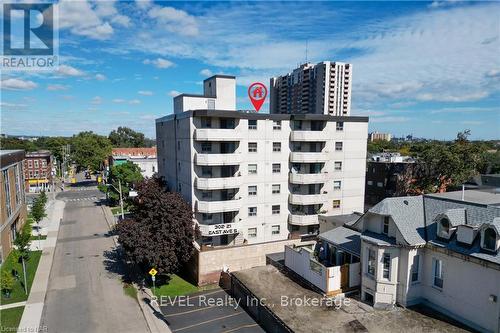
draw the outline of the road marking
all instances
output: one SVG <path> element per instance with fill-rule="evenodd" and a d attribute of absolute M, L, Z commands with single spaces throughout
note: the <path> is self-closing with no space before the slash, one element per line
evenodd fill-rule
<path fill-rule="evenodd" d="M 227 318 L 232 317 L 245 313 L 246 312 L 237 312 L 237 313 L 220 317 L 205 321 L 195 324 L 191 325 L 181 328 L 174 330 L 172 330 L 172 332 L 176 332 L 188 329 L 194 327 L 202 325 L 219 320 Z"/>
<path fill-rule="evenodd" d="M 220 333 L 228 333 L 237 331 L 244 328 L 249 328 L 259 326 L 259 325 L 255 323 L 256 324 L 248 324 L 237 327 L 234 328 L 229 330 L 223 331 Z"/>
<path fill-rule="evenodd" d="M 209 305 L 209 306 L 192 310 L 176 313 L 172 314 L 164 315 L 165 317 L 169 317 L 181 315 L 187 314 L 204 310 L 207 310 L 215 307 L 215 305 Z"/>

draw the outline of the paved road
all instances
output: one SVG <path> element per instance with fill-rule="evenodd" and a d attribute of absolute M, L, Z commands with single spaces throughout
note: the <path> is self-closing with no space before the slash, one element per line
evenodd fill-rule
<path fill-rule="evenodd" d="M 41 327 L 47 327 L 48 332 L 57 333 L 90 332 L 94 333 L 107 332 L 147 332 L 148 328 L 137 302 L 132 298 L 124 294 L 119 274 L 121 267 L 114 259 L 112 253 L 114 243 L 107 233 L 108 229 L 101 207 L 91 200 L 73 201 L 69 199 L 99 197 L 99 192 L 92 188 L 86 191 L 75 191 L 67 190 L 56 195 L 58 199 L 67 201 L 63 220 L 61 224 L 42 317 Z"/>

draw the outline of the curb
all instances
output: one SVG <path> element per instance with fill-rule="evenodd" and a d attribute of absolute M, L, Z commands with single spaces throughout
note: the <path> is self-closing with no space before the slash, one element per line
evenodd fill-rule
<path fill-rule="evenodd" d="M 111 232 L 116 224 L 115 222 L 114 224 L 114 217 L 112 213 L 110 208 L 107 206 L 103 205 L 101 206 L 107 225 L 108 223 L 108 228 L 110 231 Z M 115 247 L 118 246 L 117 237 L 118 236 L 113 235 L 111 237 L 115 245 Z"/>

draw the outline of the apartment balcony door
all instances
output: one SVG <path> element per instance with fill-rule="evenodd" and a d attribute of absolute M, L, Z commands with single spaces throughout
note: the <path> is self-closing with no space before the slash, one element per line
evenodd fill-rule
<path fill-rule="evenodd" d="M 349 286 L 349 264 L 347 263 L 345 264 L 344 264 L 340 267 L 341 277 L 341 286 L 340 284 L 341 289 L 347 289 Z"/>

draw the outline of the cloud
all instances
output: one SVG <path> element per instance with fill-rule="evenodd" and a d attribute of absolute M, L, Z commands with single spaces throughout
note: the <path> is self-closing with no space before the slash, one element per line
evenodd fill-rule
<path fill-rule="evenodd" d="M 466 120 L 464 121 L 459 122 L 464 125 L 480 125 L 484 123 L 483 121 Z"/>
<path fill-rule="evenodd" d="M 159 27 L 178 34 L 182 36 L 190 37 L 197 36 L 199 32 L 198 25 L 194 16 L 189 15 L 187 12 L 170 7 L 165 7 L 155 6 L 148 11 L 148 16 L 153 19 L 157 21 Z"/>
<path fill-rule="evenodd" d="M 0 102 L 0 106 L 2 109 L 3 110 L 20 110 L 25 109 L 28 105 L 26 104 L 18 103 Z"/>
<path fill-rule="evenodd" d="M 95 79 L 99 81 L 103 81 L 106 80 L 106 76 L 102 74 L 99 73 L 95 75 Z"/>
<path fill-rule="evenodd" d="M 14 78 L 9 78 L 1 81 L 1 88 L 7 90 L 31 90 L 37 87 L 38 85 L 34 82 L 29 80 L 25 80 Z"/>
<path fill-rule="evenodd" d="M 459 4 L 463 4 L 467 2 L 463 1 L 455 0 L 446 0 L 444 1 L 434 1 L 430 4 L 427 6 L 430 8 L 434 8 L 432 9 L 447 7 Z"/>
<path fill-rule="evenodd" d="M 145 91 L 141 90 L 137 92 L 139 93 L 138 94 L 146 96 L 152 96 L 153 94 L 153 92 L 151 91 Z"/>
<path fill-rule="evenodd" d="M 431 110 L 430 114 L 451 113 L 469 113 L 490 112 L 499 112 L 500 114 L 500 108 L 478 107 L 451 107 L 447 108 L 443 108 L 434 110 Z"/>
<path fill-rule="evenodd" d="M 410 121 L 410 118 L 401 116 L 389 116 L 385 117 L 376 117 L 370 118 L 370 122 L 377 123 L 399 123 L 406 122 Z"/>
<path fill-rule="evenodd" d="M 200 71 L 199 74 L 203 76 L 209 77 L 213 75 L 213 72 L 209 69 L 204 69 Z"/>
<path fill-rule="evenodd" d="M 96 96 L 91 100 L 91 104 L 97 105 L 102 104 L 102 98 L 100 96 Z"/>
<path fill-rule="evenodd" d="M 67 76 L 74 76 L 72 77 L 82 76 L 86 74 L 82 71 L 71 66 L 67 65 L 60 65 L 57 71 L 57 73 Z"/>
<path fill-rule="evenodd" d="M 491 70 L 486 73 L 486 77 L 491 78 L 500 78 L 500 69 L 493 69 Z"/>
<path fill-rule="evenodd" d="M 427 93 L 419 94 L 415 99 L 422 101 L 428 101 L 451 102 L 463 102 L 476 101 L 484 98 L 488 96 L 488 92 L 482 91 L 468 93 L 462 94 L 458 94 L 454 95 L 450 93 Z"/>
<path fill-rule="evenodd" d="M 115 103 L 119 103 L 117 104 L 124 103 L 127 101 L 123 99 L 113 99 L 112 102 Z"/>
<path fill-rule="evenodd" d="M 181 94 L 180 92 L 175 90 L 172 90 L 168 92 L 168 95 L 172 97 L 175 97 Z"/>
<path fill-rule="evenodd" d="M 49 84 L 46 89 L 46 90 L 51 91 L 59 91 L 66 90 L 70 87 L 69 86 L 60 84 Z"/>
<path fill-rule="evenodd" d="M 55 6 L 58 6 L 59 12 L 59 29 L 68 29 L 73 34 L 87 37 L 92 39 L 101 40 L 108 39 L 115 32 L 109 22 L 103 21 L 99 13 L 98 6 L 94 6 L 88 1 L 82 1 L 62 0 Z"/>
<path fill-rule="evenodd" d="M 158 68 L 163 69 L 168 68 L 174 66 L 174 63 L 166 59 L 160 58 L 156 58 L 158 59 L 152 59 L 154 60 L 147 59 L 142 62 L 145 64 L 151 64 L 157 67 Z"/>
<path fill-rule="evenodd" d="M 160 117 L 155 115 L 150 114 L 148 115 L 143 115 L 139 117 L 140 119 L 147 120 L 154 120 Z"/>
<path fill-rule="evenodd" d="M 128 102 L 128 103 L 132 105 L 140 104 L 141 102 L 141 101 L 137 99 L 133 99 Z"/>

